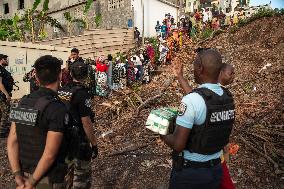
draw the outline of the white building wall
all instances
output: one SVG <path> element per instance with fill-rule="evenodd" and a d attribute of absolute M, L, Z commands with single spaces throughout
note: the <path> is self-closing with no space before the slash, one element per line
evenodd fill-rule
<path fill-rule="evenodd" d="M 14 79 L 19 87 L 20 90 L 16 90 L 12 92 L 12 99 L 18 99 L 23 97 L 21 96 L 28 94 L 30 91 L 30 86 L 28 82 L 23 82 L 23 78 L 25 74 L 31 70 L 32 66 L 38 58 L 44 55 L 51 55 L 62 59 L 64 63 L 70 54 L 70 49 L 68 48 L 57 47 L 51 46 L 34 44 L 28 43 L 12 42 L 0 41 L 0 52 L 4 54 L 8 55 L 9 61 L 9 65 L 6 69 L 11 72 Z"/>
<path fill-rule="evenodd" d="M 178 13 L 178 8 L 175 7 L 162 2 L 158 0 L 144 0 L 144 21 L 145 25 L 144 26 L 145 30 L 144 33 L 145 37 L 154 37 L 156 34 L 155 28 L 157 21 L 160 21 L 160 25 L 165 18 L 165 14 L 170 13 L 177 21 Z M 132 6 L 134 10 L 134 26 L 138 28 L 142 36 L 143 18 L 141 0 L 133 0 L 132 2 Z"/>

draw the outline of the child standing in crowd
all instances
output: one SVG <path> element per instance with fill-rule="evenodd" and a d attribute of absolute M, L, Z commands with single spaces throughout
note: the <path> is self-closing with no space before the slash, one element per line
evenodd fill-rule
<path fill-rule="evenodd" d="M 222 66 L 219 77 L 219 82 L 222 86 L 226 86 L 232 83 L 234 79 L 235 72 L 234 71 L 234 67 L 232 65 L 228 64 L 225 64 L 225 62 Z"/>
<path fill-rule="evenodd" d="M 230 175 L 229 170 L 226 163 L 229 161 L 229 147 L 228 145 L 224 148 L 223 153 L 222 162 L 223 176 L 221 182 L 220 189 L 235 189 L 235 188 Z M 223 63 L 219 76 L 219 84 L 223 87 L 224 87 L 231 84 L 233 82 L 234 78 L 234 67 L 231 65 Z"/>
<path fill-rule="evenodd" d="M 157 23 L 155 27 L 157 37 L 158 36 L 162 35 L 161 34 L 161 26 L 158 20 Z"/>

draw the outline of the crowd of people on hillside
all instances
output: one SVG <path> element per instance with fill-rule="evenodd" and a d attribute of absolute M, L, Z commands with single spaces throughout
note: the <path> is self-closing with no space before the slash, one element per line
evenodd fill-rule
<path fill-rule="evenodd" d="M 135 83 L 149 83 L 151 79 L 151 73 L 153 70 L 155 65 L 154 55 L 154 51 L 153 47 L 149 43 L 145 48 L 141 48 L 132 54 L 119 54 L 115 57 L 109 55 L 106 57 L 100 56 L 94 61 L 90 59 L 84 60 L 80 57 L 78 48 L 74 48 L 71 50 L 71 54 L 66 62 L 62 72 L 61 86 L 65 86 L 72 81 L 72 77 L 70 73 L 70 66 L 76 62 L 83 62 L 88 64 L 88 79 L 86 84 L 90 87 L 91 93 L 94 95 L 106 97 L 110 94 L 112 90 L 126 89 L 126 86 L 130 86 Z M 31 91 L 36 91 L 38 88 L 38 84 L 36 81 L 35 72 L 34 68 L 24 76 L 23 80 L 26 82 L 30 82 L 30 87 Z M 63 65 L 63 61 L 61 60 L 61 61 Z"/>
<path fill-rule="evenodd" d="M 178 22 L 170 13 L 166 14 L 162 22 L 158 21 L 155 27 L 156 34 L 159 44 L 159 52 L 160 56 L 159 61 L 162 64 L 169 64 L 173 58 L 174 53 L 180 50 L 183 44 L 184 39 L 195 39 L 199 37 L 204 31 L 208 29 L 216 31 L 217 30 L 224 29 L 229 26 L 235 25 L 239 23 L 239 21 L 245 19 L 244 13 L 242 12 L 236 13 L 232 16 L 223 14 L 222 12 L 213 12 L 208 9 L 202 9 L 202 11 L 196 11 L 188 16 L 182 15 Z M 139 32 L 136 27 L 135 34 L 136 39 L 139 39 L 140 32 Z"/>
<path fill-rule="evenodd" d="M 157 21 L 155 28 L 157 35 L 163 39 L 166 39 L 171 36 L 174 32 L 178 32 L 180 37 L 182 33 L 184 37 L 194 37 L 206 29 L 211 29 L 216 30 L 223 29 L 229 26 L 235 25 L 239 23 L 239 21 L 245 19 L 245 16 L 243 12 L 237 12 L 232 15 L 227 15 L 221 12 L 213 12 L 207 8 L 200 11 L 196 11 L 187 16 L 183 15 L 180 18 L 177 22 L 170 13 L 166 14 L 163 22 Z"/>

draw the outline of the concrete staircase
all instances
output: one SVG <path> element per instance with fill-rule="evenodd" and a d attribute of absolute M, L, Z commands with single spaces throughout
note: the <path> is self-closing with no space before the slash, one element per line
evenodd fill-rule
<path fill-rule="evenodd" d="M 58 47 L 77 48 L 80 50 L 80 55 L 84 58 L 93 58 L 101 55 L 106 56 L 109 54 L 113 55 L 118 52 L 126 52 L 135 46 L 134 41 L 134 33 L 132 29 L 98 29 L 100 30 L 94 29 L 96 30 L 89 30 L 85 31 L 83 35 L 59 38 L 49 40 L 37 41 L 36 44 L 46 45 L 50 45 Z"/>

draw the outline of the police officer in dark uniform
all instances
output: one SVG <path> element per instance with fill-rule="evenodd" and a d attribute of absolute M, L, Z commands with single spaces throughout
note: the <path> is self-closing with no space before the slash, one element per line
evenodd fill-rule
<path fill-rule="evenodd" d="M 6 55 L 0 54 L 0 110 L 1 114 L 0 129 L 0 137 L 3 138 L 7 137 L 9 130 L 10 125 L 8 122 L 9 113 L 10 107 L 10 102 L 12 94 L 11 93 L 13 89 L 14 81 L 13 77 L 12 77 L 10 72 L 9 72 L 4 68 L 7 67 L 9 65 L 8 56 Z"/>
<path fill-rule="evenodd" d="M 173 134 L 166 135 L 161 137 L 164 142 L 174 150 L 173 155 L 173 167 L 170 182 L 170 188 L 179 189 L 186 189 L 190 188 L 197 189 L 218 189 L 221 181 L 222 173 L 221 161 L 222 149 L 228 144 L 235 117 L 235 108 L 233 98 L 230 92 L 218 84 L 218 78 L 222 65 L 222 59 L 220 53 L 212 49 L 199 49 L 194 62 L 194 72 L 195 82 L 201 85 L 199 87 L 183 97 L 176 122 L 176 127 Z M 181 71 L 177 78 L 183 87 L 185 84 Z M 183 88 L 188 92 L 191 91 L 190 87 Z"/>
<path fill-rule="evenodd" d="M 91 159 L 96 158 L 98 154 L 97 141 L 94 133 L 92 119 L 93 121 L 93 113 L 91 107 L 91 96 L 88 89 L 84 84 L 85 79 L 87 78 L 88 72 L 88 66 L 83 62 L 78 61 L 73 63 L 71 67 L 71 75 L 74 81 L 61 88 L 58 92 L 59 96 L 62 100 L 69 108 L 69 112 L 71 116 L 71 120 L 74 131 L 71 133 L 75 133 L 73 137 L 73 143 L 72 148 L 74 151 L 72 157 L 68 157 L 73 160 L 70 167 L 74 170 L 69 172 L 74 173 L 74 178 L 69 178 L 68 185 L 73 185 L 73 189 L 87 189 L 91 188 Z"/>
<path fill-rule="evenodd" d="M 17 185 L 21 188 L 28 189 L 34 188 L 38 189 L 42 188 L 47 189 L 65 189 L 64 178 L 67 173 L 67 164 L 65 163 L 66 153 L 66 144 L 65 135 L 67 127 L 69 123 L 69 117 L 65 106 L 58 97 L 57 92 L 60 83 L 61 75 L 61 66 L 60 61 L 56 58 L 48 55 L 39 58 L 35 63 L 36 77 L 39 82 L 41 87 L 36 91 L 22 98 L 19 103 L 18 106 L 11 109 L 10 118 L 12 122 L 10 133 L 8 137 L 7 148 L 9 160 Z"/>

